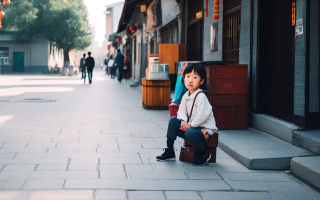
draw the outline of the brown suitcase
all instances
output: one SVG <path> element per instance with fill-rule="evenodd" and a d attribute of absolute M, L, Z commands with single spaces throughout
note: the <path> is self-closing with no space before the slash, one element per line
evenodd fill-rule
<path fill-rule="evenodd" d="M 208 151 L 209 151 L 211 155 L 211 160 L 210 158 L 209 163 L 216 163 L 216 149 L 218 146 L 218 133 L 215 133 L 211 136 L 210 136 L 207 142 L 206 147 Z M 195 149 L 190 145 L 186 145 L 188 146 L 182 146 L 179 158 L 180 161 L 187 162 L 191 163 L 193 160 L 195 156 Z M 186 140 L 185 143 L 188 143 Z"/>

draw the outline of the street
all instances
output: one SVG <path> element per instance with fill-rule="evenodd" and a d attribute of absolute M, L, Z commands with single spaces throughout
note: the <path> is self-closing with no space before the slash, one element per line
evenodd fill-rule
<path fill-rule="evenodd" d="M 166 133 L 168 121 L 170 117 L 169 111 L 147 110 L 142 108 L 142 98 L 141 87 L 130 87 L 131 81 L 123 80 L 121 85 L 117 80 L 112 79 L 101 70 L 94 70 L 93 75 L 93 81 L 91 85 L 80 80 L 80 76 L 74 77 L 55 75 L 0 75 L 0 199 L 72 199 L 76 200 L 81 199 L 159 199 L 206 199 L 210 200 L 237 199 L 249 200 L 266 199 L 315 200 L 320 199 L 320 193 L 283 171 L 256 171 L 248 169 L 221 150 L 217 150 L 217 163 L 204 166 L 193 166 L 189 163 L 180 162 L 178 158 L 183 140 L 178 139 L 175 144 L 177 161 L 163 162 L 157 162 L 155 157 L 161 154 L 166 142 Z"/>

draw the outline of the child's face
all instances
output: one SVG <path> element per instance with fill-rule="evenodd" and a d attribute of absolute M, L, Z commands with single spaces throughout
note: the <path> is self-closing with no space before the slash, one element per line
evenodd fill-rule
<path fill-rule="evenodd" d="M 191 94 L 199 88 L 202 83 L 203 85 L 204 80 L 202 79 L 201 81 L 201 77 L 198 74 L 194 72 L 194 71 L 193 69 L 191 73 L 185 74 L 184 81 L 184 83 L 187 88 L 190 91 L 190 95 Z"/>

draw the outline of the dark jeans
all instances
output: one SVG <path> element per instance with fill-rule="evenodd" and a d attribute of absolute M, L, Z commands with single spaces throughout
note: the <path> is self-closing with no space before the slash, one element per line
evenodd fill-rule
<path fill-rule="evenodd" d="M 93 69 L 87 69 L 88 73 L 89 84 L 90 83 L 92 82 L 92 77 Z"/>
<path fill-rule="evenodd" d="M 206 141 L 203 134 L 201 132 L 201 127 L 194 128 L 190 128 L 185 132 L 181 130 L 180 129 L 180 124 L 181 124 L 180 120 L 176 117 L 172 117 L 169 121 L 167 133 L 167 144 L 169 148 L 173 148 L 174 141 L 176 140 L 177 136 L 178 136 L 186 140 L 198 151 L 204 151 L 206 148 Z"/>
<path fill-rule="evenodd" d="M 86 79 L 86 70 L 82 70 L 82 78 Z"/>
<path fill-rule="evenodd" d="M 118 68 L 118 81 L 120 81 L 121 83 L 123 76 L 123 69 Z"/>
<path fill-rule="evenodd" d="M 114 68 L 113 66 L 111 69 L 111 78 L 115 78 L 116 70 L 115 66 Z"/>

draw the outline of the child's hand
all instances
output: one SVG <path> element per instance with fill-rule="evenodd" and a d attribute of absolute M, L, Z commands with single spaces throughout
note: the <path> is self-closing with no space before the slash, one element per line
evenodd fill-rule
<path fill-rule="evenodd" d="M 182 121 L 180 126 L 180 130 L 185 131 L 187 131 L 187 129 L 191 128 L 191 125 L 187 123 L 184 121 Z"/>

